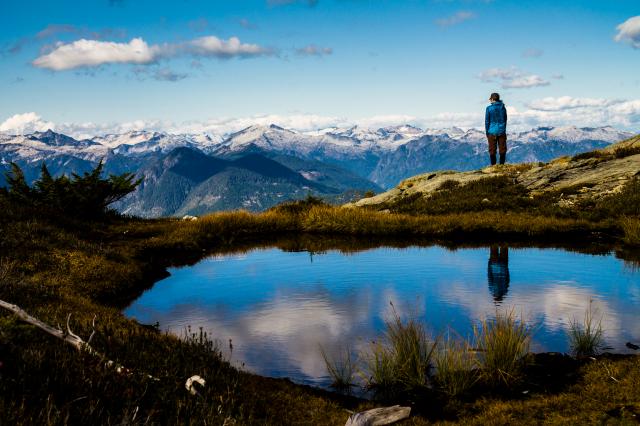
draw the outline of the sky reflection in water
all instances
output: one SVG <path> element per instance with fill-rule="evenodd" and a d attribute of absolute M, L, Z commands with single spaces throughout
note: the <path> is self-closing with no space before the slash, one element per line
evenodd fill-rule
<path fill-rule="evenodd" d="M 380 334 L 391 311 L 390 300 L 400 315 L 422 318 L 434 333 L 452 329 L 463 336 L 470 333 L 473 322 L 512 307 L 536 328 L 532 350 L 537 351 L 569 351 L 566 329 L 573 318 L 581 320 L 591 300 L 602 315 L 606 342 L 615 352 L 626 352 L 625 341 L 640 341 L 640 273 L 613 256 L 594 256 L 553 249 L 508 249 L 504 247 L 450 250 L 433 246 L 402 249 L 383 247 L 353 254 L 331 251 L 321 254 L 305 252 L 284 252 L 278 249 L 260 249 L 243 254 L 208 258 L 190 267 L 170 269 L 171 276 L 159 282 L 125 310 L 125 314 L 143 323 L 159 322 L 162 329 L 181 335 L 189 324 L 194 329 L 202 327 L 218 340 L 228 356 L 228 340 L 233 342 L 232 362 L 254 372 L 275 377 L 289 377 L 298 382 L 326 385 L 328 381 L 319 345 L 332 353 L 347 344 L 356 351 L 363 349 Z"/>

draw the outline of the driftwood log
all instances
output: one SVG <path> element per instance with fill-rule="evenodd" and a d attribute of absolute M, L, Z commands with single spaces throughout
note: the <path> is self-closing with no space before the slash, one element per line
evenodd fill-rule
<path fill-rule="evenodd" d="M 402 407 L 396 404 L 396 406 L 377 408 L 353 414 L 348 419 L 345 426 L 379 426 L 388 425 L 407 418 L 410 416 L 411 407 Z"/>

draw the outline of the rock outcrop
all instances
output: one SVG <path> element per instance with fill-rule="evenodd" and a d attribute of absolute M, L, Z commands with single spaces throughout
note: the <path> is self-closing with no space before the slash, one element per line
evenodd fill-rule
<path fill-rule="evenodd" d="M 528 190 L 532 197 L 552 190 L 560 195 L 557 203 L 568 206 L 585 199 L 597 199 L 621 190 L 625 183 L 636 177 L 640 177 L 640 135 L 612 145 L 603 149 L 589 152 L 572 157 L 560 157 L 548 163 L 531 163 L 500 165 L 488 167 L 479 170 L 466 172 L 440 171 L 418 175 L 403 181 L 396 187 L 386 192 L 346 205 L 350 207 L 374 206 L 393 202 L 401 198 L 419 193 L 424 197 L 428 198 L 444 185 L 449 185 L 455 182 L 460 186 L 476 180 L 496 176 L 508 176 Z"/>

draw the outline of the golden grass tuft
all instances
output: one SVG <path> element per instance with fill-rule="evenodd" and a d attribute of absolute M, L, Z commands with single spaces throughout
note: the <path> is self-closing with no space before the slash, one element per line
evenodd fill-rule
<path fill-rule="evenodd" d="M 365 355 L 368 386 L 380 394 L 387 396 L 400 392 L 414 392 L 427 387 L 430 383 L 435 354 L 438 344 L 438 338 L 430 338 L 423 325 L 415 319 L 402 320 L 394 309 L 393 316 L 386 324 L 386 330 L 382 342 L 372 342 L 370 349 L 370 353 Z"/>
<path fill-rule="evenodd" d="M 497 312 L 494 320 L 484 319 L 479 326 L 474 327 L 474 334 L 478 352 L 478 359 L 483 381 L 491 386 L 511 386 L 520 381 L 525 359 L 529 351 L 531 335 L 530 328 L 521 320 L 516 319 L 514 308 L 504 313 Z"/>
<path fill-rule="evenodd" d="M 439 389 L 447 395 L 454 398 L 463 395 L 468 392 L 479 379 L 478 368 L 477 370 L 478 363 L 476 353 L 468 341 L 455 339 L 450 336 L 442 341 L 442 344 L 435 361 L 436 371 L 435 380 Z"/>
<path fill-rule="evenodd" d="M 574 354 L 579 357 L 586 356 L 593 356 L 598 354 L 604 345 L 602 323 L 602 317 L 596 320 L 594 316 L 598 312 L 593 309 L 593 301 L 590 301 L 589 307 L 585 313 L 583 322 L 579 323 L 575 318 L 570 321 L 569 336 L 571 349 Z"/>
<path fill-rule="evenodd" d="M 625 216 L 620 219 L 620 224 L 624 234 L 623 240 L 625 244 L 636 246 L 640 246 L 640 218 L 636 217 Z"/>

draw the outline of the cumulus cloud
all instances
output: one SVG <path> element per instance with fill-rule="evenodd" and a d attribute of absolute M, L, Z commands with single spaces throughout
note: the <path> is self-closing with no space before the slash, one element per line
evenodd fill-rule
<path fill-rule="evenodd" d="M 96 67 L 107 64 L 123 63 L 143 65 L 156 62 L 161 59 L 184 55 L 191 55 L 197 57 L 215 57 L 219 58 L 248 57 L 270 54 L 271 50 L 255 44 L 242 43 L 237 37 L 232 37 L 227 40 L 223 40 L 213 36 L 205 36 L 182 43 L 155 45 L 150 45 L 141 38 L 135 38 L 126 43 L 82 39 L 69 43 L 57 43 L 51 52 L 41 55 L 32 62 L 34 66 L 55 71 L 60 71 L 83 67 Z"/>
<path fill-rule="evenodd" d="M 640 15 L 629 18 L 623 23 L 617 26 L 618 32 L 614 38 L 616 42 L 627 42 L 631 44 L 633 48 L 640 49 Z"/>
<path fill-rule="evenodd" d="M 542 125 L 547 126 L 559 126 L 574 125 L 579 127 L 610 126 L 624 128 L 636 131 L 640 125 L 640 99 L 632 100 L 615 100 L 584 98 L 576 98 L 565 96 L 556 98 L 545 98 L 532 101 L 526 105 L 527 109 L 521 110 L 509 106 L 510 123 L 520 129 L 524 129 Z"/>
<path fill-rule="evenodd" d="M 570 109 L 593 107 L 606 107 L 623 102 L 618 100 L 597 99 L 589 98 L 576 98 L 568 96 L 564 96 L 560 97 L 548 97 L 530 102 L 527 106 L 533 110 L 546 111 L 560 111 Z"/>
<path fill-rule="evenodd" d="M 329 128 L 346 128 L 355 125 L 372 129 L 383 127 L 409 124 L 425 129 L 449 128 L 454 126 L 464 128 L 482 128 L 484 121 L 484 109 L 472 112 L 443 112 L 432 116 L 420 117 L 411 115 L 395 114 L 356 118 L 299 113 L 286 115 L 274 114 L 265 114 L 242 117 L 224 117 L 178 123 L 164 120 L 137 120 L 115 123 L 54 123 L 43 119 L 35 112 L 13 115 L 0 124 L 0 132 L 11 134 L 24 134 L 50 129 L 81 139 L 109 133 L 117 134 L 135 130 L 162 131 L 178 134 L 191 134 L 204 133 L 223 135 L 232 133 L 253 125 L 264 125 L 277 124 L 285 128 L 303 132 L 312 132 Z M 555 98 L 549 97 L 531 101 L 521 109 L 507 103 L 510 131 L 524 131 L 539 126 L 570 126 L 585 127 L 610 126 L 635 131 L 640 127 L 640 99 L 622 100 L 612 100 L 592 98 L 577 98 L 564 96 Z"/>
<path fill-rule="evenodd" d="M 508 69 L 494 68 L 483 71 L 478 77 L 484 82 L 499 83 L 502 88 L 508 89 L 510 88 L 514 89 L 538 87 L 543 86 L 547 86 L 551 83 L 538 75 L 527 73 L 514 67 Z"/>
<path fill-rule="evenodd" d="M 159 46 L 149 46 L 142 38 L 134 38 L 128 43 L 109 42 L 81 39 L 68 44 L 61 43 L 52 51 L 35 59 L 33 65 L 40 68 L 45 68 L 55 71 L 59 71 L 82 67 L 94 67 L 109 63 L 123 63 L 146 64 L 156 60 L 160 51 Z"/>
<path fill-rule="evenodd" d="M 296 53 L 299 55 L 308 56 L 321 56 L 330 55 L 333 53 L 333 49 L 329 47 L 320 47 L 314 44 L 311 44 L 304 47 L 296 49 Z"/>
<path fill-rule="evenodd" d="M 39 115 L 34 112 L 27 112 L 23 114 L 15 114 L 8 118 L 0 124 L 0 132 L 12 134 L 22 134 L 45 131 L 49 129 L 54 129 L 56 125 L 51 122 L 43 120 Z"/>
<path fill-rule="evenodd" d="M 436 20 L 437 24 L 442 27 L 448 27 L 460 24 L 464 22 L 472 19 L 476 17 L 476 14 L 470 11 L 459 11 L 449 17 Z"/>
<path fill-rule="evenodd" d="M 244 57 L 260 56 L 273 53 L 271 49 L 264 48 L 256 44 L 249 44 L 243 43 L 236 37 L 232 37 L 225 41 L 214 36 L 205 36 L 180 45 L 170 46 L 166 48 L 167 52 L 180 52 L 184 51 L 195 56 L 216 57 L 221 58 Z"/>

